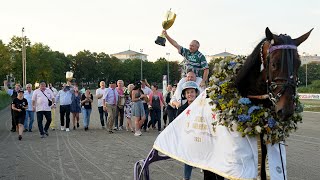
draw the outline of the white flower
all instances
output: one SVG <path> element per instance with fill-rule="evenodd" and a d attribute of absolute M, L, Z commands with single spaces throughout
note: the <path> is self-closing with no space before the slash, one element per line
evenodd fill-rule
<path fill-rule="evenodd" d="M 237 121 L 232 121 L 232 129 L 235 131 L 237 131 L 238 125 Z"/>
<path fill-rule="evenodd" d="M 266 112 L 264 112 L 264 117 L 267 118 L 268 117 L 268 113 Z"/>
<path fill-rule="evenodd" d="M 255 126 L 255 130 L 259 133 L 261 133 L 261 127 L 259 126 Z"/>
<path fill-rule="evenodd" d="M 247 127 L 244 131 L 245 134 L 246 132 L 246 134 L 252 131 L 252 128 L 251 127 Z"/>

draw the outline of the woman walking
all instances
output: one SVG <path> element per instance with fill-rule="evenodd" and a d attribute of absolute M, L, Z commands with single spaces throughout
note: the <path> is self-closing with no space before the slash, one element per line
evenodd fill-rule
<path fill-rule="evenodd" d="M 72 113 L 73 128 L 75 131 L 76 127 L 75 121 L 76 122 L 77 120 L 77 128 L 79 128 L 79 113 L 81 112 L 80 101 L 81 97 L 81 93 L 79 91 L 77 86 L 74 86 L 74 93 L 73 91 L 71 99 L 72 101 L 70 108 L 70 112 Z"/>
<path fill-rule="evenodd" d="M 92 109 L 93 95 L 91 93 L 89 88 L 86 88 L 86 90 L 84 94 L 82 94 L 81 99 L 81 108 L 83 116 L 83 118 L 84 130 L 87 131 L 89 126 L 90 121 L 90 117 Z"/>
<path fill-rule="evenodd" d="M 130 96 L 132 89 L 133 91 L 134 86 L 133 84 L 129 84 L 127 88 L 124 93 L 125 97 L 125 111 L 124 111 L 126 119 L 127 119 L 126 128 L 127 131 L 131 130 L 131 132 L 134 132 L 132 125 L 131 116 L 132 118 L 132 112 L 131 114 L 132 109 L 132 105 L 133 103 Z"/>
<path fill-rule="evenodd" d="M 144 100 L 148 103 L 148 99 L 147 95 L 144 94 L 141 88 L 141 82 L 139 81 L 137 81 L 134 86 L 133 90 L 131 92 L 131 98 L 133 103 L 132 108 L 132 116 L 136 117 L 135 118 L 135 136 L 140 136 L 142 135 L 141 131 L 141 127 L 143 124 L 146 118 L 143 104 L 142 100 Z"/>
<path fill-rule="evenodd" d="M 24 92 L 22 89 L 18 91 L 18 93 L 17 97 L 13 100 L 12 105 L 12 109 L 14 112 L 14 118 L 17 130 L 19 135 L 18 138 L 20 140 L 22 139 L 22 135 L 24 126 L 24 122 L 26 114 L 26 110 L 28 107 L 28 103 L 26 99 L 24 97 Z"/>

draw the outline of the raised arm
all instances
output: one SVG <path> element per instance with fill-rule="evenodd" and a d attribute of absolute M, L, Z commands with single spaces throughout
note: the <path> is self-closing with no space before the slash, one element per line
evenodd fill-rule
<path fill-rule="evenodd" d="M 162 34 L 163 32 L 163 34 L 170 43 L 171 44 L 180 52 L 181 46 L 173 39 L 167 34 L 166 30 L 163 30 Z"/>

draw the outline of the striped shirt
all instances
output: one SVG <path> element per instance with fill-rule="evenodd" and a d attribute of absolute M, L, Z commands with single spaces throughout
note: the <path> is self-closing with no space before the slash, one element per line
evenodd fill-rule
<path fill-rule="evenodd" d="M 185 72 L 183 72 L 185 77 L 186 75 L 188 70 L 192 70 L 196 75 L 198 77 L 202 77 L 203 73 L 203 69 L 204 70 L 209 68 L 208 64 L 204 55 L 198 51 L 191 53 L 190 50 L 183 47 L 182 46 L 179 52 L 184 58 L 184 68 Z"/>

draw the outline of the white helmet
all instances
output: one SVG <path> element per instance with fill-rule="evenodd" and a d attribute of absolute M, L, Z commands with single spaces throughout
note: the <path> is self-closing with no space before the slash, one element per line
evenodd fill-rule
<path fill-rule="evenodd" d="M 197 94 L 199 93 L 199 86 L 195 83 L 197 82 L 192 81 L 189 81 L 185 82 L 182 86 L 182 91 L 181 95 L 182 99 L 186 99 L 185 95 L 183 94 L 185 94 L 185 90 L 188 89 L 195 89 Z"/>

